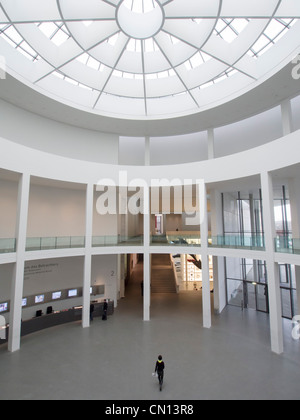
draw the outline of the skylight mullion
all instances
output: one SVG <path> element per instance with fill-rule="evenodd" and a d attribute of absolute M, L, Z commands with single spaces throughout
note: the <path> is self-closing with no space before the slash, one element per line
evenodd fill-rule
<path fill-rule="evenodd" d="M 144 48 L 144 44 L 145 43 L 141 42 L 141 56 L 142 64 L 143 80 L 144 98 L 145 113 L 146 117 L 148 115 L 147 102 L 147 91 L 146 78 L 145 67 L 145 63 L 144 52 L 145 52 Z"/>
<path fill-rule="evenodd" d="M 157 43 L 158 47 L 163 55 L 165 57 L 169 64 L 172 69 L 185 89 L 186 93 L 188 93 L 191 98 L 198 108 L 199 108 L 199 105 L 195 98 L 192 94 L 188 88 L 186 84 L 176 69 L 172 64 L 170 60 L 165 52 L 155 38 L 155 42 Z"/>
<path fill-rule="evenodd" d="M 6 26 L 4 23 L 3 28 L 0 29 L 0 33 L 1 33 L 7 30 L 11 25 L 10 24 L 6 24 Z"/>
<path fill-rule="evenodd" d="M 234 8 L 230 8 L 233 14 L 231 17 L 228 6 L 224 15 L 221 14 L 222 8 L 213 16 L 208 16 L 208 9 L 205 6 L 203 10 L 205 17 L 201 16 L 186 16 L 189 2 L 182 1 L 182 13 L 178 13 L 178 9 L 173 9 L 174 17 L 170 16 L 164 17 L 167 19 L 178 19 L 182 22 L 184 20 L 194 21 L 199 26 L 195 33 L 201 35 L 201 25 L 203 25 L 202 19 L 214 19 L 214 23 L 219 22 L 219 26 L 214 25 L 214 33 L 220 38 L 215 41 L 220 43 L 220 48 L 212 48 L 207 50 L 213 54 L 202 53 L 202 47 L 205 51 L 204 45 L 197 44 L 196 47 L 193 43 L 194 37 L 185 39 L 184 30 L 180 36 L 175 36 L 169 28 L 167 33 L 165 28 L 162 25 L 161 32 L 167 34 L 170 38 L 170 43 L 167 38 L 159 40 L 160 46 L 156 41 L 151 38 L 142 40 L 134 38 L 129 38 L 126 49 L 131 52 L 126 54 L 126 58 L 122 59 L 121 48 L 123 48 L 123 44 L 117 44 L 120 48 L 118 49 L 113 38 L 107 34 L 113 30 L 104 28 L 101 38 L 101 43 L 96 31 L 97 27 L 96 22 L 103 20 L 109 20 L 114 21 L 114 17 L 115 13 L 111 13 L 111 7 L 106 19 L 104 15 L 103 19 L 91 16 L 90 21 L 95 26 L 85 31 L 91 31 L 91 43 L 84 44 L 78 36 L 76 39 L 77 29 L 85 30 L 80 26 L 84 23 L 82 19 L 67 19 L 67 17 L 75 17 L 86 16 L 86 13 L 81 14 L 77 12 L 81 9 L 76 10 L 76 14 L 72 14 L 71 1 L 70 2 L 70 10 L 60 8 L 60 1 L 63 6 L 63 0 L 57 0 L 56 2 L 60 13 L 60 17 L 57 15 L 53 21 L 41 21 L 37 24 L 36 22 L 29 22 L 30 17 L 30 13 L 16 13 L 10 12 L 11 8 L 7 6 L 10 14 L 15 16 L 20 20 L 28 18 L 28 21 L 17 22 L 25 26 L 16 26 L 25 36 L 28 31 L 28 37 L 32 36 L 29 28 L 24 24 L 28 23 L 39 27 L 44 23 L 53 24 L 53 28 L 50 24 L 48 30 L 45 26 L 45 32 L 49 31 L 47 37 L 58 46 L 65 40 L 71 37 L 79 48 L 67 56 L 70 58 L 65 59 L 65 63 L 62 63 L 63 58 L 55 65 L 51 64 L 52 59 L 50 54 L 46 54 L 45 50 L 39 47 L 40 43 L 36 44 L 32 41 L 41 55 L 47 64 L 52 66 L 44 71 L 44 75 L 39 79 L 41 80 L 51 74 L 60 69 L 64 70 L 63 67 L 83 54 L 87 55 L 86 60 L 80 60 L 85 65 L 95 68 L 95 71 L 101 71 L 101 67 L 107 67 L 102 78 L 101 87 L 103 87 L 94 90 L 100 94 L 95 105 L 96 106 L 101 96 L 106 94 L 105 90 L 109 90 L 114 79 L 114 75 L 128 79 L 144 80 L 144 90 L 145 104 L 147 108 L 147 92 L 148 84 L 146 87 L 147 79 L 161 79 L 167 75 L 170 77 L 176 76 L 182 83 L 184 87 L 186 94 L 191 96 L 196 104 L 196 99 L 193 90 L 189 91 L 189 83 L 187 82 L 189 75 L 185 76 L 185 72 L 182 73 L 178 62 L 173 61 L 173 52 L 177 58 L 177 47 L 179 52 L 178 55 L 182 61 L 180 65 L 186 64 L 192 72 L 196 68 L 204 64 L 208 61 L 208 55 L 214 59 L 219 61 L 229 66 L 234 66 L 224 71 L 225 66 L 221 68 L 224 72 L 211 82 L 220 81 L 225 77 L 230 77 L 233 70 L 254 78 L 250 71 L 249 76 L 243 69 L 245 65 L 240 65 L 241 69 L 233 67 L 235 66 L 239 67 L 239 61 L 247 54 L 257 57 L 262 54 L 270 47 L 278 41 L 278 39 L 284 35 L 285 31 L 291 27 L 295 19 L 284 19 L 280 17 L 276 18 L 276 14 L 272 13 L 268 16 L 256 16 L 254 12 L 252 17 L 254 20 L 267 19 L 269 23 L 273 20 L 274 24 L 270 26 L 269 30 L 266 32 L 267 26 L 263 25 L 258 25 L 258 30 L 254 31 L 251 38 L 251 27 L 248 28 L 249 41 L 247 45 L 252 47 L 249 49 L 246 47 L 237 52 L 235 56 L 236 60 L 234 64 L 225 62 L 230 60 L 226 55 L 221 53 L 222 47 L 221 39 L 228 43 L 234 41 L 242 32 L 247 25 L 247 21 L 249 22 L 251 16 L 237 16 L 242 14 L 244 9 L 238 0 L 235 0 L 237 8 L 241 11 L 235 14 Z M 163 56 L 166 58 L 169 64 L 156 65 L 154 69 L 158 72 L 149 74 L 150 68 L 145 68 L 145 63 L 144 61 L 142 73 L 138 74 L 130 73 L 132 70 L 131 62 L 127 61 L 127 56 L 137 57 L 138 60 L 144 59 L 147 53 L 149 53 L 149 60 L 155 59 L 155 54 L 156 48 L 161 51 L 160 44 L 164 50 Z M 30 45 L 26 46 L 26 40 L 21 40 L 13 36 L 13 31 L 11 38 L 5 31 L 11 27 L 16 29 L 7 15 L 8 23 L 3 21 L 4 26 L 0 24 L 0 34 L 2 38 L 7 40 L 15 49 L 26 53 L 31 56 L 33 61 L 39 58 L 39 54 L 30 50 Z M 129 8 L 134 12 L 147 13 L 153 7 L 158 6 L 155 0 L 140 0 L 140 3 L 130 0 L 126 0 Z M 108 4 L 116 10 L 121 0 L 102 0 L 106 3 L 105 8 Z M 62 78 L 73 84 L 81 85 L 79 81 L 72 80 L 72 76 L 68 75 L 69 71 L 66 66 L 66 75 Z M 197 6 L 198 0 L 194 0 L 197 7 L 192 10 L 190 14 L 201 14 L 201 9 Z M 92 49 L 105 42 L 109 43 L 103 48 L 99 48 L 95 51 Z M 38 14 L 33 14 L 37 19 L 47 17 L 45 14 L 40 13 Z M 167 5 L 168 1 L 159 0 L 163 8 Z M 75 24 L 68 29 L 68 22 L 72 22 Z M 264 14 L 266 15 L 268 11 L 266 8 L 262 8 Z M 187 46 L 192 47 L 195 53 L 186 48 Z M 134 91 L 131 96 L 134 98 L 138 96 Z M 257 9 L 253 5 L 249 12 Z M 81 79 L 81 72 L 80 75 L 74 77 L 79 80 Z M 122 30 L 119 26 L 117 29 L 120 34 Z M 206 43 L 209 38 L 213 33 L 209 33 Z M 142 72 L 140 68 L 133 71 Z M 87 14 L 93 16 L 93 11 Z M 103 53 L 108 51 L 108 57 Z M 193 24 L 185 22 L 187 26 Z M 45 38 L 44 41 L 45 47 L 47 44 Z M 186 33 L 190 32 L 188 26 Z M 92 42 L 96 45 L 90 47 Z M 84 20 L 86 20 L 90 17 L 88 15 Z M 96 36 L 93 42 L 92 36 Z M 239 59 L 236 58 L 240 52 Z M 214 70 L 215 76 L 218 72 Z M 176 44 L 177 39 L 179 44 L 178 46 Z M 61 12 L 65 10 L 65 15 Z M 224 42 L 224 47 L 228 47 Z M 0 8 L 4 9 L 3 4 Z M 102 38 L 107 36 L 104 41 Z M 238 41 L 235 45 L 239 46 Z M 181 86 L 177 87 L 180 91 Z M 55 48 L 52 53 L 55 54 Z M 204 65 L 204 71 L 207 69 Z M 177 21 L 173 25 L 177 25 Z M 108 28 L 111 26 L 109 22 Z M 35 27 L 33 29 L 38 32 Z M 243 36 L 239 39 L 243 40 Z M 211 15 L 214 12 L 209 12 Z M 84 73 L 84 66 L 82 70 Z M 96 40 L 99 42 L 96 44 Z M 175 89 L 176 84 L 173 88 Z"/>
<path fill-rule="evenodd" d="M 59 32 L 60 28 L 56 25 L 57 27 L 50 37 L 49 38 L 51 41 L 55 36 L 58 32 Z"/>
<path fill-rule="evenodd" d="M 288 19 L 289 21 L 289 23 L 284 22 L 284 19 L 282 18 L 276 18 L 276 20 L 284 26 L 285 26 L 286 29 L 290 29 L 291 25 L 294 20 L 295 19 Z"/>
<path fill-rule="evenodd" d="M 230 25 L 234 22 L 235 19 L 231 19 L 233 20 L 231 21 L 229 26 L 230 28 L 236 35 L 237 36 L 240 34 L 235 28 Z"/>
<path fill-rule="evenodd" d="M 130 38 L 127 37 L 127 39 L 125 43 L 124 41 L 124 45 L 113 67 L 112 67 L 110 72 L 100 92 L 99 93 L 98 97 L 94 104 L 93 109 L 96 107 L 100 99 L 102 94 L 103 94 L 106 87 L 111 79 L 114 72 L 117 68 L 117 66 L 127 48 Z"/>

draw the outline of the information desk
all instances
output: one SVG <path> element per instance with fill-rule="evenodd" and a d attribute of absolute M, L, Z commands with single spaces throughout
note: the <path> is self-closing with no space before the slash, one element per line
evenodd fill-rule
<path fill-rule="evenodd" d="M 75 307 L 68 310 L 56 312 L 38 317 L 33 318 L 22 322 L 21 331 L 21 336 L 25 336 L 42 330 L 48 328 L 72 322 L 81 321 L 82 317 L 82 307 Z M 104 302 L 93 301 L 94 308 L 93 317 L 102 317 L 103 314 Z M 8 341 L 9 327 L 5 328 L 5 335 L 3 329 L 0 337 L 0 345 Z M 114 311 L 114 301 L 109 301 L 107 315 L 113 315 Z"/>

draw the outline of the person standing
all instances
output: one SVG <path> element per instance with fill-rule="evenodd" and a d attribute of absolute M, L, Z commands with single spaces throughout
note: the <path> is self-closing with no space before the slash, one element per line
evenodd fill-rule
<path fill-rule="evenodd" d="M 107 320 L 107 318 L 108 304 L 106 298 L 104 301 L 103 312 L 102 320 L 105 321 Z"/>
<path fill-rule="evenodd" d="M 165 364 L 161 355 L 158 358 L 157 363 L 156 361 L 155 373 L 157 373 L 160 387 L 160 391 L 162 391 L 162 389 L 164 377 Z"/>
<path fill-rule="evenodd" d="M 93 321 L 93 316 L 94 310 L 95 308 L 93 303 L 91 303 L 90 306 L 90 321 Z"/>

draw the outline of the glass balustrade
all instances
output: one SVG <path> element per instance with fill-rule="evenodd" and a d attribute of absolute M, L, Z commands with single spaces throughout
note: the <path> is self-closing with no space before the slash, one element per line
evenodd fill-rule
<path fill-rule="evenodd" d="M 221 235 L 217 236 L 213 236 L 209 242 L 209 247 L 220 248 L 246 249 L 255 250 L 264 250 L 265 248 L 264 236 L 260 235 L 248 235 L 250 236 L 244 235 Z"/>
<path fill-rule="evenodd" d="M 92 246 L 95 247 L 103 247 L 124 246 L 142 246 L 143 244 L 143 235 L 133 236 L 128 236 L 117 235 L 113 236 L 94 236 L 92 239 Z"/>
<path fill-rule="evenodd" d="M 193 234 L 185 233 L 187 234 L 181 233 L 177 234 L 171 233 L 173 234 L 159 235 L 152 235 L 151 238 L 151 245 L 154 246 L 191 246 L 195 247 L 196 246 L 201 246 L 201 243 L 200 234 Z"/>
<path fill-rule="evenodd" d="M 26 251 L 32 251 L 58 249 L 83 248 L 85 247 L 85 237 L 80 236 L 70 237 L 64 236 L 66 237 L 49 237 L 31 238 L 27 238 L 26 243 Z"/>
<path fill-rule="evenodd" d="M 285 235 L 283 236 L 277 236 L 275 239 L 275 251 L 279 253 L 300 254 L 300 239 L 296 238 L 292 238 L 292 236 L 290 235 Z"/>
<path fill-rule="evenodd" d="M 12 239 L 0 238 L 0 254 L 8 253 L 12 253 L 16 252 L 16 239 Z"/>
<path fill-rule="evenodd" d="M 248 249 L 261 251 L 265 249 L 265 245 L 264 236 L 260 235 L 220 235 L 209 238 L 208 247 L 219 248 Z M 26 243 L 26 251 L 60 249 L 81 248 L 85 248 L 85 236 L 66 237 L 51 237 L 27 238 Z M 201 242 L 200 235 L 192 234 L 172 234 L 163 235 L 152 235 L 150 238 L 151 242 L 151 246 L 176 246 L 201 247 Z M 94 236 L 92 239 L 92 247 L 98 247 L 127 246 L 143 246 L 143 235 L 134 236 L 110 235 L 105 236 Z M 300 254 L 300 239 L 293 238 L 289 235 L 285 236 L 278 236 L 275 240 L 275 248 L 276 252 L 281 253 Z M 16 252 L 16 239 L 12 238 L 0 238 L 0 254 Z"/>

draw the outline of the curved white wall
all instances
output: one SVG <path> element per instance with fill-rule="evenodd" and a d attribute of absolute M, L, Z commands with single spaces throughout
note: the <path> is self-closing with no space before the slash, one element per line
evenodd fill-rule
<path fill-rule="evenodd" d="M 281 119 L 281 110 L 279 106 L 263 113 L 233 124 L 215 129 L 215 143 L 214 147 L 215 151 L 215 157 L 220 157 L 229 155 L 250 149 L 259 146 L 277 139 L 281 137 L 283 133 Z"/>
<path fill-rule="evenodd" d="M 17 107 L 4 101 L 0 100 L 0 137 L 30 148 L 68 158 L 106 164 L 143 166 L 145 162 L 145 138 L 135 138 L 116 135 L 93 130 L 88 130 L 48 119 Z M 214 157 L 226 156 L 254 148 L 277 139 L 283 135 L 283 127 L 281 107 L 279 106 L 262 113 L 223 127 L 212 128 L 214 135 Z M 198 133 L 166 137 L 150 137 L 150 164 L 154 166 L 161 165 L 173 165 L 183 163 L 204 161 L 211 157 L 208 151 L 208 131 Z M 299 129 L 299 96 L 291 101 L 291 124 L 295 129 Z"/>
<path fill-rule="evenodd" d="M 103 133 L 96 131 L 84 129 L 51 120 L 21 109 L 6 102 L 0 100 L 0 135 L 17 143 L 39 150 L 71 158 L 97 162 L 106 162 L 118 164 L 118 145 L 119 137 L 116 135 Z"/>
<path fill-rule="evenodd" d="M 299 130 L 275 141 L 247 151 L 208 161 L 185 164 L 165 166 L 157 166 L 153 172 L 153 167 L 110 165 L 71 159 L 35 150 L 0 138 L 1 153 L 0 158 L 0 168 L 18 173 L 24 173 L 43 178 L 81 184 L 97 184 L 100 179 L 108 178 L 119 184 L 120 171 L 126 171 L 128 175 L 128 181 L 143 178 L 150 186 L 152 178 L 159 179 L 166 178 L 170 180 L 177 178 L 183 179 L 190 179 L 196 182 L 197 179 L 204 179 L 206 183 L 212 183 L 252 176 L 265 172 L 272 171 L 300 163 L 300 150 L 299 146 L 300 134 Z"/>

